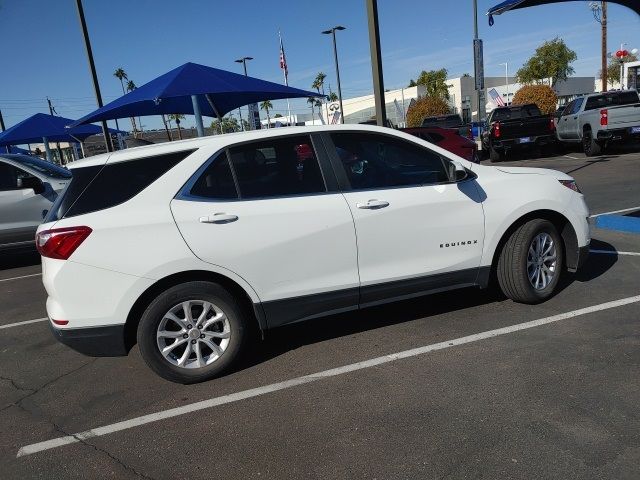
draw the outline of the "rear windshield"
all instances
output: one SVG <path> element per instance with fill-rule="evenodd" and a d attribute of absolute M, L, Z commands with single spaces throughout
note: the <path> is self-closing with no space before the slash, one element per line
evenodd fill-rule
<path fill-rule="evenodd" d="M 539 109 L 536 105 L 524 105 L 526 106 L 518 107 L 503 108 L 495 109 L 492 113 L 491 121 L 500 121 L 514 119 L 524 119 L 528 118 L 543 115 Z"/>
<path fill-rule="evenodd" d="M 640 102 L 640 100 L 637 92 L 633 91 L 623 91 L 621 92 L 610 92 L 588 98 L 585 106 L 585 110 L 591 110 L 610 107 L 611 106 L 630 105 Z"/>
<path fill-rule="evenodd" d="M 462 118 L 458 115 L 444 115 L 446 116 L 433 117 L 429 117 L 424 119 L 421 126 L 424 127 L 432 127 L 436 126 L 446 128 L 458 127 L 463 125 Z"/>
<path fill-rule="evenodd" d="M 96 166 L 83 167 L 74 169 L 72 180 L 55 202 L 45 219 L 44 223 L 109 208 L 125 202 L 139 193 L 174 166 L 196 150 L 189 150 L 161 155 Z"/>
<path fill-rule="evenodd" d="M 26 167 L 32 170 L 52 178 L 59 179 L 68 179 L 72 177 L 72 173 L 66 169 L 32 156 L 15 154 L 4 154 L 3 157 L 9 159 Z"/>

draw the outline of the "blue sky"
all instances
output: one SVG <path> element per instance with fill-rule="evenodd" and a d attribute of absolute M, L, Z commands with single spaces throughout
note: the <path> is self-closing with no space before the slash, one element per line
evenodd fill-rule
<path fill-rule="evenodd" d="M 103 97 L 107 103 L 121 95 L 120 84 L 113 75 L 116 68 L 123 67 L 138 86 L 181 64 L 190 61 L 239 72 L 242 67 L 233 60 L 244 55 L 256 58 L 248 64 L 249 75 L 277 82 L 283 81 L 278 62 L 278 27 L 282 30 L 289 69 L 289 85 L 307 89 L 319 71 L 327 73 L 327 81 L 335 91 L 335 75 L 330 37 L 319 34 L 322 30 L 338 24 L 346 26 L 346 31 L 337 32 L 343 97 L 371 94 L 372 88 L 365 0 L 286 1 L 272 2 L 249 0 L 231 2 L 207 0 L 83 0 Z M 0 106 L 8 127 L 36 112 L 47 112 L 46 96 L 51 97 L 60 115 L 77 118 L 96 108 L 74 0 L 0 0 L 0 40 L 3 46 L 0 86 Z M 472 0 L 378 0 L 385 88 L 403 87 L 422 70 L 446 68 L 451 77 L 473 72 L 472 47 Z M 479 30 L 485 44 L 485 75 L 504 75 L 504 68 L 498 64 L 508 60 L 511 73 L 523 64 L 541 42 L 559 36 L 577 53 L 576 75 L 596 76 L 600 63 L 600 31 L 585 0 L 520 10 L 497 16 L 495 25 L 489 28 L 484 12 L 499 0 L 479 0 Z M 622 41 L 640 49 L 640 17 L 629 10 L 609 3 L 609 51 L 616 51 Z M 303 100 L 292 103 L 293 111 L 309 112 Z M 158 128 L 160 119 L 149 118 L 142 121 L 149 128 Z M 286 114 L 285 102 L 274 102 L 276 110 Z"/>

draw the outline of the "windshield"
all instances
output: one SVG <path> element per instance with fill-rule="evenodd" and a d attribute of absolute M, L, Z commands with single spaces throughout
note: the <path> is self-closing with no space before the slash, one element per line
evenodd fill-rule
<path fill-rule="evenodd" d="M 42 160 L 36 157 L 25 155 L 11 154 L 2 155 L 2 156 L 33 170 L 52 178 L 59 179 L 68 179 L 72 177 L 72 173 L 68 170 L 51 163 Z"/>

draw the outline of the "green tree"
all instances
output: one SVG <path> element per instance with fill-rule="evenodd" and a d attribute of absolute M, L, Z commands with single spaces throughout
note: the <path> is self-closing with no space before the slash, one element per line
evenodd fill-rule
<path fill-rule="evenodd" d="M 311 116 L 312 123 L 314 120 L 314 109 L 316 105 L 316 100 L 314 97 L 310 97 L 307 99 L 307 103 L 310 105 L 311 109 L 312 118 Z"/>
<path fill-rule="evenodd" d="M 182 139 L 181 129 L 180 125 L 181 121 L 185 119 L 185 116 L 182 114 L 169 114 L 168 117 L 169 121 L 175 121 L 178 131 L 178 136 L 181 141 Z"/>
<path fill-rule="evenodd" d="M 449 99 L 448 87 L 446 82 L 448 73 L 446 69 L 443 68 L 439 70 L 422 71 L 415 82 L 416 85 L 421 85 L 425 86 L 426 92 L 426 96 L 431 97 L 441 97 L 439 98 Z"/>
<path fill-rule="evenodd" d="M 223 117 L 221 123 L 218 119 L 214 119 L 211 123 L 210 127 L 216 131 L 220 131 L 220 133 L 228 133 L 233 132 L 240 131 L 240 126 L 237 119 L 231 115 L 227 117 Z"/>
<path fill-rule="evenodd" d="M 122 67 L 116 69 L 113 75 L 120 80 L 122 90 L 124 95 L 126 94 L 124 81 L 128 79 L 128 75 Z M 130 117 L 131 122 L 132 124 L 133 134 L 135 138 L 137 133 L 137 128 L 135 120 L 135 117 Z"/>
<path fill-rule="evenodd" d="M 407 88 L 413 87 L 417 86 L 417 82 L 416 84 L 415 80 L 412 79 L 411 78 Z"/>
<path fill-rule="evenodd" d="M 270 128 L 270 120 L 269 109 L 273 109 L 273 105 L 271 101 L 270 100 L 266 100 L 260 103 L 260 109 L 265 110 L 267 117 L 268 123 L 266 128 Z"/>
<path fill-rule="evenodd" d="M 126 89 L 127 93 L 131 92 L 137 88 L 136 84 L 131 80 L 128 80 L 126 85 Z M 134 137 L 135 137 L 137 131 L 135 117 L 131 117 L 132 125 L 133 123 L 134 133 Z M 142 131 L 142 124 L 140 118 L 138 118 L 139 129 L 141 133 Z"/>
<path fill-rule="evenodd" d="M 334 92 L 330 92 L 330 93 L 328 96 L 328 101 L 331 102 L 337 102 L 339 98 L 338 99 L 338 95 Z"/>
<path fill-rule="evenodd" d="M 323 102 L 322 100 L 321 104 L 326 102 L 325 101 L 326 97 L 324 95 L 324 83 L 326 78 L 326 74 L 322 72 L 319 72 L 316 77 L 312 85 L 312 88 L 315 88 L 322 96 Z M 325 114 L 329 112 L 328 111 L 325 103 Z"/>
<path fill-rule="evenodd" d="M 575 71 L 571 65 L 577 58 L 577 54 L 573 50 L 569 49 L 563 40 L 557 37 L 550 41 L 546 41 L 536 49 L 535 53 L 516 73 L 517 81 L 524 84 L 541 84 L 545 83 L 546 79 L 551 78 L 551 86 L 555 85 L 558 80 L 564 80 Z"/>
<path fill-rule="evenodd" d="M 615 83 L 620 83 L 620 61 L 616 58 L 611 58 L 607 67 L 607 72 L 608 84 L 613 87 Z M 623 59 L 626 61 L 624 63 L 630 62 L 639 60 L 637 56 L 629 52 L 629 55 Z M 601 72 L 599 72 L 599 76 L 601 77 Z"/>

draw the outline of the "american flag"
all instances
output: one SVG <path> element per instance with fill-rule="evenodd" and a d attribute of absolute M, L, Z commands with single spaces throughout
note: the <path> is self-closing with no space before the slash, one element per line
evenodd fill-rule
<path fill-rule="evenodd" d="M 287 79 L 288 75 L 288 70 L 282 39 L 282 38 L 279 31 L 280 43 L 280 68 L 284 71 L 285 79 Z"/>
<path fill-rule="evenodd" d="M 489 95 L 495 103 L 499 106 L 505 106 L 505 103 L 501 96 L 494 87 L 492 89 L 488 91 Z"/>

